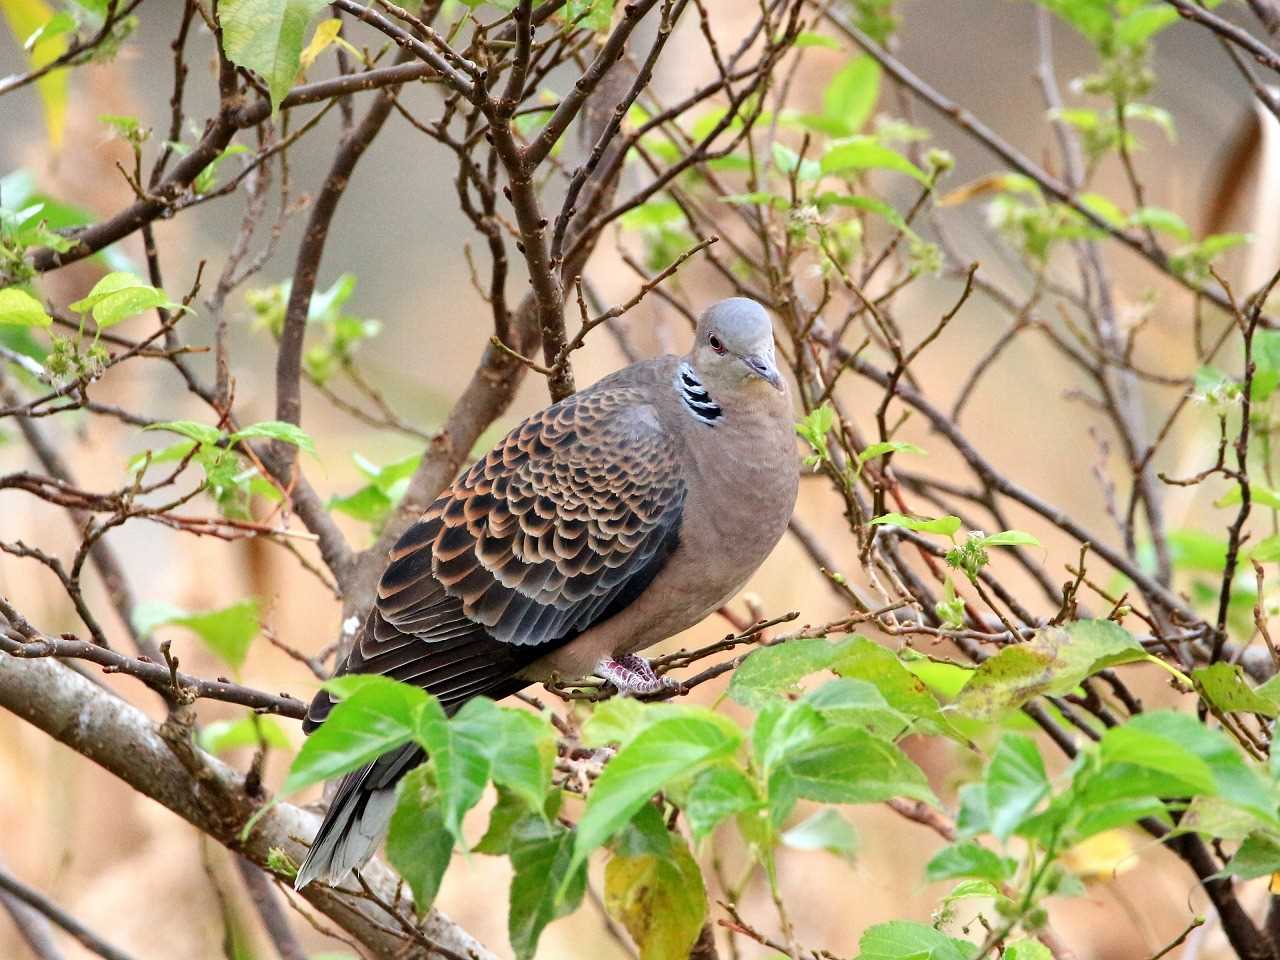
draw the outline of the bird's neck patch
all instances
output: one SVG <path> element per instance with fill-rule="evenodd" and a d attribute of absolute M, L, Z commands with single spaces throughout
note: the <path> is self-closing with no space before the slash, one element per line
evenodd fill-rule
<path fill-rule="evenodd" d="M 675 384 L 686 408 L 697 420 L 714 427 L 723 417 L 723 411 L 707 391 L 688 362 L 682 362 L 678 368 Z"/>

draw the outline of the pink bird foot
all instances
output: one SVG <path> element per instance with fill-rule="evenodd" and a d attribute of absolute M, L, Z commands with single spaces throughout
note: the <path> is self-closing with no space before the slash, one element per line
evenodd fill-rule
<path fill-rule="evenodd" d="M 624 696 L 648 695 L 676 687 L 675 683 L 664 677 L 659 677 L 654 671 L 649 661 L 637 655 L 631 654 L 618 657 L 602 659 L 596 666 L 596 674 L 613 685 Z"/>

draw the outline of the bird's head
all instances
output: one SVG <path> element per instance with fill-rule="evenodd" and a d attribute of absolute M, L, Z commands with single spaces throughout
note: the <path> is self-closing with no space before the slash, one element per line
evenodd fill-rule
<path fill-rule="evenodd" d="M 735 390 L 756 385 L 768 385 L 780 392 L 785 392 L 784 382 L 776 364 L 772 325 L 769 315 L 759 303 L 747 298 L 737 297 L 723 300 L 709 307 L 699 319 L 689 358 L 700 379 L 714 397 L 719 390 Z"/>

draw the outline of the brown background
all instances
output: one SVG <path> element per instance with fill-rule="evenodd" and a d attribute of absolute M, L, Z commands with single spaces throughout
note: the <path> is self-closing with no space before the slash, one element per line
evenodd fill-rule
<path fill-rule="evenodd" d="M 139 958 L 222 956 L 221 889 L 247 924 L 254 924 L 224 850 L 207 846 L 191 828 L 10 715 L 0 715 L 0 854 L 8 867 Z M 360 276 L 349 310 L 386 321 L 386 331 L 362 356 L 365 370 L 383 384 L 399 410 L 429 427 L 438 421 L 489 334 L 487 315 L 469 283 L 461 248 L 467 226 L 454 208 L 450 160 L 402 123 L 392 122 L 364 163 L 337 216 L 320 286 L 347 270 Z M 0 173 L 25 165 L 55 194 L 105 214 L 126 201 L 129 192 L 112 165 L 124 155 L 95 117 L 130 113 L 161 126 L 167 117 L 168 59 L 144 60 L 140 49 L 163 50 L 179 17 L 175 3 L 154 0 L 143 9 L 140 33 L 116 63 L 77 73 L 67 143 L 57 158 L 44 157 L 40 114 L 32 91 L 0 100 Z M 1035 84 L 1034 8 L 1012 0 L 906 0 L 900 55 L 931 83 L 963 102 L 1031 156 L 1051 163 L 1051 143 Z M 1096 529 L 1111 530 L 1092 468 L 1099 458 L 1086 409 L 1063 398 L 1071 377 L 1035 338 L 1023 338 L 980 388 L 963 422 L 984 451 L 1026 485 Z M 137 521 L 109 535 L 128 562 L 136 595 L 200 611 L 255 594 L 264 601 L 264 623 L 289 645 L 316 652 L 336 635 L 339 605 L 286 554 L 268 545 L 195 540 Z M 783 852 L 782 878 L 803 943 L 852 957 L 860 930 L 896 916 L 926 921 L 944 887 L 922 884 L 922 865 L 941 843 L 936 836 L 880 807 L 847 810 L 863 841 L 853 865 L 821 853 Z M 1151 100 L 1175 113 L 1181 135 L 1173 146 L 1147 128 L 1138 162 L 1153 201 L 1199 224 L 1229 143 L 1251 112 L 1247 97 L 1220 48 L 1191 26 L 1177 25 L 1160 39 L 1157 66 L 1163 83 Z M 1054 923 L 1083 960 L 1118 960 L 1149 955 L 1208 905 L 1181 864 L 1134 833 L 1131 858 L 1091 882 L 1087 896 L 1053 906 Z M 305 427 L 316 437 L 323 465 L 310 467 L 321 495 L 350 492 L 359 483 L 349 452 L 383 462 L 411 451 L 409 441 L 374 433 L 324 406 L 314 393 L 306 396 Z M 506 863 L 478 855 L 456 858 L 437 905 L 480 939 L 505 955 Z M 171 292 L 184 290 L 202 257 L 215 275 L 240 213 L 234 201 L 222 201 L 157 227 Z M 152 439 L 109 422 L 62 418 L 53 428 L 84 485 L 104 489 L 121 483 L 126 459 Z M 970 363 L 1008 323 L 991 304 L 975 297 L 916 369 L 937 396 L 951 398 Z M 842 613 L 792 541 L 786 539 L 749 587 L 767 613 L 799 609 L 805 622 L 820 623 Z M 80 628 L 57 585 L 36 565 L 0 556 L 0 588 L 50 633 Z M 77 539 L 66 515 L 19 493 L 0 493 L 0 535 L 70 555 Z M 270 417 L 269 342 L 251 330 L 238 300 L 235 343 L 240 411 L 248 421 Z M 1183 301 L 1166 293 L 1141 353 L 1144 366 L 1174 373 L 1188 370 L 1190 313 Z M 170 376 L 149 379 L 106 377 L 94 395 L 170 417 L 201 416 Z M 540 956 L 551 959 L 621 956 L 590 905 L 545 933 Z M 800 512 L 853 575 L 857 564 L 834 502 L 817 480 L 803 486 Z M 316 684 L 295 663 L 259 640 L 243 676 L 250 685 L 308 696 Z M 986 238 L 980 204 L 947 212 L 969 254 L 997 276 L 1018 277 L 1014 260 Z M 656 82 L 667 93 L 687 88 L 704 63 L 694 17 L 678 30 Z M 627 318 L 631 330 L 645 350 L 682 349 L 687 333 L 676 318 L 651 299 Z M 1001 167 L 923 109 L 916 115 L 959 159 L 951 187 Z M 914 287 L 898 311 L 908 329 L 922 330 L 956 292 L 949 280 Z M 974 761 L 943 744 L 911 747 L 945 798 L 952 775 Z M 589 273 L 612 300 L 628 297 L 636 282 L 605 242 Z M 334 125 L 295 155 L 294 174 L 300 190 L 312 189 L 323 173 Z M 578 382 L 590 382 L 622 362 L 609 338 L 597 334 L 577 357 Z M 92 268 L 78 266 L 46 279 L 42 291 L 56 303 L 75 299 L 93 282 Z M 847 55 L 817 51 L 801 75 L 801 99 L 813 100 Z M 1185 420 L 1168 469 L 1194 465 L 1207 419 L 1197 414 Z M 1089 51 L 1059 27 L 1059 68 L 1063 82 L 1089 69 Z M 1113 254 L 1121 298 L 1135 299 L 1152 280 L 1128 254 Z M 222 670 L 187 633 L 173 632 L 174 647 L 190 670 L 212 675 Z M 29 458 L 11 425 L 1 423 L 0 472 L 24 468 Z M 1174 495 L 1168 509 L 1174 527 L 1209 511 L 1206 494 Z M 263 283 L 288 275 L 299 223 L 297 217 Z M 546 402 L 542 383 L 531 377 L 505 424 Z M 208 106 L 207 63 L 193 59 L 193 116 Z M 1225 955 L 1213 929 L 1182 948 L 1182 957 Z M 747 899 L 746 915 L 771 926 L 767 894 L 756 884 Z M 720 32 L 734 38 L 736 0 L 711 3 Z M 728 625 L 714 619 L 667 646 L 714 640 Z M 295 915 L 295 924 L 316 952 L 350 950 L 315 933 Z M 695 302 L 716 295 L 695 269 L 680 280 Z M 159 702 L 131 680 L 111 684 L 153 713 Z M 0 916 L 0 957 L 22 956 L 23 946 Z M 0 74 L 22 69 L 14 43 L 0 40 Z M 1108 167 L 1096 187 L 1120 198 L 1122 184 Z M 202 703 L 203 720 L 239 715 L 226 705 Z M 1052 570 L 1074 557 L 1046 536 Z M 1166 696 L 1156 677 L 1138 681 L 1150 703 Z M 210 339 L 199 315 L 186 323 L 191 341 Z M 278 784 L 288 759 L 273 756 L 268 778 Z M 257 957 L 271 955 L 255 928 L 251 934 Z M 955 466 L 936 456 L 928 469 L 945 472 Z M 353 522 L 348 530 L 361 546 L 368 533 Z M 1016 515 L 1017 524 L 1045 536 L 1030 519 Z M 1256 906 L 1266 891 L 1252 888 L 1245 901 Z"/>

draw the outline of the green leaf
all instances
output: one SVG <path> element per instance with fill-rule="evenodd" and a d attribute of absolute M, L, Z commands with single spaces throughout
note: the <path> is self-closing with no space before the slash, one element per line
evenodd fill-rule
<path fill-rule="evenodd" d="M 800 850 L 824 850 L 852 860 L 859 847 L 857 831 L 835 809 L 828 807 L 819 810 L 802 822 L 784 832 L 780 838 L 786 846 Z"/>
<path fill-rule="evenodd" d="M 1249 554 L 1251 559 L 1259 563 L 1268 563 L 1280 560 L 1280 533 L 1263 539 Z"/>
<path fill-rule="evenodd" d="M 1242 841 L 1257 825 L 1254 817 L 1217 797 L 1201 796 L 1194 798 L 1179 821 L 1178 827 L 1180 831 L 1197 833 L 1206 838 L 1224 841 Z"/>
<path fill-rule="evenodd" d="M 1087 781 L 1082 794 L 1092 803 L 1147 793 L 1171 791 L 1170 795 L 1215 794 L 1216 788 L 1213 773 L 1206 762 L 1185 746 L 1157 731 L 1146 731 L 1129 724 L 1106 731 L 1100 743 L 1099 754 L 1104 766 L 1100 774 Z M 1142 783 L 1134 773 L 1134 768 L 1158 773 L 1173 780 Z M 1118 774 L 1119 783 L 1107 783 L 1113 770 Z"/>
<path fill-rule="evenodd" d="M 833 126 L 828 132 L 838 136 L 856 134 L 863 128 L 870 117 L 878 99 L 881 71 L 877 62 L 868 55 L 863 54 L 854 58 L 832 79 L 823 94 L 823 116 Z"/>
<path fill-rule="evenodd" d="M 666 856 L 670 854 L 679 835 L 668 830 L 663 811 L 656 804 L 650 803 L 641 806 L 637 813 L 618 835 L 611 845 L 613 854 L 624 857 L 638 857 L 647 855 Z"/>
<path fill-rule="evenodd" d="M 163 625 L 175 625 L 184 627 L 196 633 L 208 649 L 234 669 L 238 671 L 243 664 L 250 646 L 260 630 L 258 600 L 249 599 L 218 610 L 202 613 L 188 613 L 170 605 L 161 603 L 144 603 L 137 606 L 134 612 L 135 627 L 144 635 Z"/>
<path fill-rule="evenodd" d="M 1175 143 L 1177 139 L 1177 133 L 1175 124 L 1172 114 L 1167 110 L 1148 104 L 1134 102 L 1125 105 L 1125 119 L 1137 119 L 1152 123 L 1160 128 L 1170 143 Z"/>
<path fill-rule="evenodd" d="M 1251 502 L 1254 504 L 1280 510 L 1280 493 L 1256 483 L 1250 483 Z M 1214 506 L 1221 508 L 1240 504 L 1242 500 L 1242 493 L 1239 484 L 1235 484 L 1221 497 L 1214 501 Z M 1250 555 L 1257 559 L 1258 548 Z"/>
<path fill-rule="evenodd" d="M 1128 221 L 1130 225 L 1143 226 L 1169 234 L 1184 243 L 1190 243 L 1192 236 L 1191 230 L 1179 215 L 1166 209 L 1155 207 L 1143 207 L 1132 214 Z"/>
<path fill-rule="evenodd" d="M 410 887 L 418 914 L 425 915 L 434 900 L 452 856 L 453 839 L 438 808 L 433 802 L 433 792 L 427 765 L 420 765 L 409 772 L 398 784 L 396 806 L 392 815 L 386 841 L 386 856 Z"/>
<path fill-rule="evenodd" d="M 998 886 L 1012 879 L 1017 867 L 1016 861 L 1003 856 L 973 841 L 964 841 L 946 846 L 930 860 L 925 869 L 926 879 L 931 882 L 964 877 L 969 877 L 987 880 Z"/>
<path fill-rule="evenodd" d="M 362 522 L 377 526 L 382 524 L 394 505 L 390 497 L 376 486 L 370 484 L 347 496 L 332 496 L 326 504 L 326 509 L 341 512 Z"/>
<path fill-rule="evenodd" d="M 1001 960 L 1054 960 L 1053 956 L 1047 947 L 1038 941 L 1025 939 L 1009 943 L 1005 948 L 1001 956 Z"/>
<path fill-rule="evenodd" d="M 913 719 L 890 706 L 878 688 L 866 680 L 843 677 L 828 682 L 806 693 L 801 701 L 814 708 L 829 722 L 840 725 L 846 724 L 857 726 L 882 739 L 893 740 L 903 735 L 913 727 Z"/>
<path fill-rule="evenodd" d="M 1227 546 L 1224 539 L 1193 529 L 1181 529 L 1168 532 L 1167 536 L 1171 557 L 1171 561 L 1176 569 L 1213 573 L 1221 573 L 1225 567 Z"/>
<path fill-rule="evenodd" d="M 486 698 L 475 698 L 467 703 L 451 722 L 453 729 L 466 742 L 479 745 L 489 758 L 493 782 L 524 801 L 532 811 L 540 809 L 551 783 L 552 770 L 556 754 L 556 739 L 554 730 L 545 718 L 522 709 L 501 707 Z"/>
<path fill-rule="evenodd" d="M 445 826 L 457 843 L 463 844 L 462 818 L 479 801 L 492 769 L 488 743 L 477 733 L 476 715 L 495 709 L 493 703 L 480 697 L 467 702 L 452 723 L 434 698 L 429 698 L 418 712 L 416 738 L 426 750 L 434 774 L 439 806 Z"/>
<path fill-rule="evenodd" d="M 1112 28 L 1112 12 L 1109 0 L 1036 0 L 1040 5 L 1048 9 L 1076 29 L 1095 45 L 1101 44 Z"/>
<path fill-rule="evenodd" d="M 757 770 L 766 776 L 780 765 L 787 753 L 802 746 L 822 731 L 833 725 L 823 717 L 821 713 L 807 703 L 797 702 L 770 701 L 758 713 L 752 729 L 751 748 Z"/>
<path fill-rule="evenodd" d="M 278 721 L 270 716 L 250 713 L 235 721 L 214 721 L 201 727 L 198 734 L 198 741 L 202 749 L 217 755 L 236 748 L 258 748 L 261 744 L 271 748 L 288 750 L 292 748 L 292 743 Z"/>
<path fill-rule="evenodd" d="M 899 153 L 878 143 L 871 137 L 861 136 L 838 142 L 830 147 L 821 159 L 821 169 L 823 173 L 839 174 L 869 169 L 884 169 L 906 174 L 928 187 L 930 180 L 920 169 Z"/>
<path fill-rule="evenodd" d="M 793 45 L 798 49 L 817 47 L 836 50 L 845 49 L 838 39 L 828 35 L 810 31 L 802 31 L 794 38 Z"/>
<path fill-rule="evenodd" d="M 271 847 L 268 851 L 266 869 L 271 872 L 280 876 L 291 880 L 297 877 L 298 865 L 281 847 Z M 313 956 L 310 960 L 320 960 L 320 957 Z M 348 956 L 345 960 L 352 960 Z"/>
<path fill-rule="evenodd" d="M 875 686 L 891 708 L 923 725 L 926 731 L 944 733 L 949 736 L 959 737 L 943 715 L 937 700 L 921 679 L 916 676 L 889 650 L 864 637 L 856 637 L 842 649 L 842 658 L 832 667 L 839 676 L 863 680 Z"/>
<path fill-rule="evenodd" d="M 706 896 L 700 869 L 682 838 L 671 836 L 666 855 L 613 856 L 606 865 L 604 897 L 608 913 L 624 925 L 639 949 L 641 960 L 664 960 L 687 957 L 701 932 L 707 910 Z"/>
<path fill-rule="evenodd" d="M 641 805 L 674 780 L 696 774 L 701 767 L 730 754 L 741 743 L 742 733 L 733 722 L 707 709 L 662 719 L 637 733 L 606 766 L 591 792 L 578 825 L 573 863 L 575 867 L 626 824 Z"/>
<path fill-rule="evenodd" d="M 797 434 L 805 440 L 813 451 L 813 456 L 806 459 L 805 463 L 817 469 L 821 463 L 831 461 L 827 437 L 834 424 L 835 416 L 833 407 L 827 402 L 809 412 L 795 427 Z"/>
<path fill-rule="evenodd" d="M 1280 330 L 1259 330 L 1254 333 L 1252 356 L 1255 366 L 1251 394 L 1253 401 L 1261 403 L 1269 399 L 1280 384 Z M 1253 501 L 1280 510 L 1280 495 L 1256 482 L 1250 482 Z M 1241 492 L 1237 483 L 1233 488 L 1237 499 Z"/>
<path fill-rule="evenodd" d="M 522 820 L 531 815 L 527 804 L 523 799 L 504 789 L 498 788 L 498 799 L 490 813 L 489 821 L 485 834 L 472 848 L 473 852 L 489 855 L 504 856 L 509 852 L 515 828 Z M 549 798 L 559 798 L 559 793 L 548 793 Z"/>
<path fill-rule="evenodd" d="M 659 704 L 647 704 L 628 697 L 615 697 L 595 705 L 590 716 L 582 726 L 582 741 L 586 746 L 604 746 L 610 744 L 624 746 L 641 730 L 661 718 L 660 711 L 652 709 Z"/>
<path fill-rule="evenodd" d="M 919 532 L 926 532 L 952 536 L 960 529 L 962 524 L 960 518 L 953 516 L 946 516 L 938 518 L 925 518 L 913 517 L 898 513 L 893 512 L 874 518 L 869 522 L 873 525 L 893 525 Z"/>
<path fill-rule="evenodd" d="M 382 754 L 410 742 L 417 731 L 419 715 L 427 703 L 436 701 L 418 688 L 375 675 L 350 675 L 325 682 L 326 690 L 347 696 L 333 708 L 323 724 L 308 737 L 295 759 L 280 794 L 289 795 L 316 783 L 341 775 L 372 761 Z"/>
<path fill-rule="evenodd" d="M 1233 248 L 1251 243 L 1253 239 L 1252 235 L 1238 233 L 1213 234 L 1196 243 L 1186 245 L 1175 250 L 1170 257 L 1170 267 L 1176 272 L 1195 277 L 1207 276 L 1209 265 L 1219 256 Z"/>
<path fill-rule="evenodd" d="M 786 642 L 760 648 L 750 653 L 732 675 L 727 696 L 745 706 L 758 708 L 771 699 L 776 699 L 795 689 L 797 682 L 807 676 L 830 667 L 841 655 L 844 645 L 830 643 L 824 638 L 797 638 Z"/>
<path fill-rule="evenodd" d="M 1273 718 L 1280 714 L 1280 706 L 1251 687 L 1243 671 L 1238 665 L 1219 662 L 1210 666 L 1196 669 L 1192 673 L 1192 678 L 1200 695 L 1210 704 L 1225 712 L 1250 712 Z"/>
<path fill-rule="evenodd" d="M 222 0 L 218 8 L 218 18 L 222 31 L 223 49 L 228 59 L 237 65 L 256 72 L 265 80 L 269 90 L 273 111 L 277 109 L 297 77 L 307 27 L 315 14 L 327 5 L 322 0 Z"/>
<path fill-rule="evenodd" d="M 1121 228 L 1126 225 L 1126 217 L 1119 207 L 1103 195 L 1095 193 L 1083 193 L 1078 197 L 1080 204 L 1111 226 Z M 1097 116 L 1088 111 L 1088 115 L 1096 121 Z"/>
<path fill-rule="evenodd" d="M 1222 870 L 1212 876 L 1216 878 L 1234 876 L 1242 880 L 1249 880 L 1264 876 L 1268 876 L 1280 871 L 1280 836 L 1256 830 L 1248 835 Z"/>
<path fill-rule="evenodd" d="M 1088 806 L 1083 806 L 1077 811 L 1078 815 L 1071 827 L 1071 840 L 1076 843 L 1081 842 L 1100 833 L 1131 825 L 1145 818 L 1153 818 L 1167 825 L 1172 825 L 1169 815 L 1169 807 L 1159 798 L 1150 795 Z M 1058 815 L 1056 811 L 1050 810 L 1023 824 L 1018 832 L 1029 837 L 1036 834 L 1040 844 L 1054 843 L 1051 820 Z M 1050 831 L 1037 835 L 1035 820 L 1043 818 Z"/>
<path fill-rule="evenodd" d="M 1155 711 L 1132 718 L 1123 726 L 1106 731 L 1098 748 L 1103 767 L 1074 791 L 1082 802 L 1094 807 L 1116 798 L 1148 796 L 1185 797 L 1214 797 L 1253 816 L 1253 826 L 1280 827 L 1275 796 L 1257 770 L 1243 758 L 1238 747 L 1220 731 L 1206 727 L 1195 716 L 1169 711 Z"/>
<path fill-rule="evenodd" d="M 863 933 L 859 941 L 860 952 L 856 960 L 970 960 L 977 954 L 977 947 L 968 942 L 951 937 L 925 924 L 907 921 L 893 921 L 872 926 Z"/>
<path fill-rule="evenodd" d="M 210 445 L 217 445 L 222 441 L 223 435 L 217 428 L 191 421 L 182 420 L 164 422 L 147 425 L 143 430 L 164 430 L 182 435 L 201 444 Z"/>
<path fill-rule="evenodd" d="M 969 838 L 989 831 L 990 825 L 989 807 L 987 802 L 986 785 L 984 781 L 961 783 L 957 790 L 959 808 L 956 819 L 956 829 L 958 837 Z"/>
<path fill-rule="evenodd" d="M 997 900 L 998 907 L 1008 906 L 1013 907 L 1012 903 L 994 884 L 986 880 L 970 878 L 962 880 L 954 886 L 942 900 L 941 905 L 944 909 L 958 901 L 977 898 Z"/>
<path fill-rule="evenodd" d="M 422 461 L 422 454 L 418 452 L 381 466 L 374 464 L 358 453 L 353 453 L 352 458 L 358 469 L 383 492 L 390 494 L 399 486 L 410 479 Z"/>
<path fill-rule="evenodd" d="M 954 699 L 971 678 L 977 668 L 971 666 L 958 664 L 943 660 L 936 660 L 908 648 L 902 652 L 902 663 L 908 671 L 921 680 L 932 690 L 948 699 Z"/>
<path fill-rule="evenodd" d="M 623 697 L 616 697 L 595 705 L 591 715 L 583 725 L 581 737 L 585 746 L 603 746 L 615 743 L 619 748 L 626 746 L 640 732 L 661 721 L 679 717 L 705 718 L 709 713 L 705 708 L 670 702 L 645 702 Z"/>
<path fill-rule="evenodd" d="M 930 803 L 937 803 L 923 773 L 897 746 L 850 726 L 831 726 L 785 751 L 777 768 L 790 782 L 798 796 L 823 803 L 874 803 L 897 797 L 908 797 Z"/>
<path fill-rule="evenodd" d="M 699 842 L 710 834 L 725 818 L 761 808 L 763 803 L 750 779 L 738 767 L 725 764 L 707 768 L 695 778 L 688 791 L 683 806 L 694 840 Z"/>
<path fill-rule="evenodd" d="M 612 21 L 614 0 L 567 0 L 564 16 L 567 22 L 582 28 L 599 32 L 608 29 Z"/>
<path fill-rule="evenodd" d="M 0 326 L 39 327 L 49 327 L 53 320 L 46 311 L 41 303 L 24 290 L 15 287 L 0 290 Z"/>
<path fill-rule="evenodd" d="M 983 547 L 992 546 L 1009 546 L 1020 545 L 1041 546 L 1040 541 L 1031 534 L 1017 530 L 1008 530 L 993 535 L 982 537 L 980 541 Z"/>
<path fill-rule="evenodd" d="M 748 205 L 771 206 L 785 209 L 790 206 L 790 201 L 785 197 L 778 194 L 765 191 L 758 191 L 749 193 L 727 195 L 719 197 L 720 202 L 736 205 Z"/>
<path fill-rule="evenodd" d="M 1081 620 L 1062 628 L 1052 627 L 1042 629 L 1029 641 L 1007 646 L 981 664 L 958 698 L 958 706 L 962 712 L 978 718 L 991 719 L 1020 706 L 1039 694 L 1067 694 L 1087 677 L 1109 666 L 1145 659 L 1147 655 L 1137 640 L 1111 621 Z"/>
<path fill-rule="evenodd" d="M 889 204 L 874 198 L 830 192 L 828 191 L 814 197 L 813 202 L 821 211 L 833 206 L 845 206 L 876 214 L 911 240 L 919 240 L 918 236 L 896 209 Z M 918 450 L 923 455 L 925 451 Z"/>
<path fill-rule="evenodd" d="M 991 832 L 1002 841 L 1006 840 L 1022 822 L 1030 816 L 1038 805 L 1049 794 L 1049 782 L 1042 759 L 1034 741 L 1022 734 L 1006 733 L 1000 740 L 985 777 Z"/>
<path fill-rule="evenodd" d="M 232 144 L 220 152 L 206 167 L 201 170 L 192 183 L 192 189 L 198 195 L 206 194 L 215 187 L 217 179 L 217 172 L 225 160 L 232 156 L 245 154 L 250 152 L 246 146 L 239 144 Z"/>
<path fill-rule="evenodd" d="M 920 455 L 927 455 L 926 451 L 917 445 L 904 441 L 883 441 L 868 445 L 857 456 L 857 463 L 863 463 L 890 453 L 905 452 Z"/>
<path fill-rule="evenodd" d="M 1178 9 L 1168 6 L 1153 4 L 1140 7 L 1120 19 L 1115 28 L 1115 38 L 1119 43 L 1133 47 L 1144 46 L 1154 35 L 1179 19 Z"/>
<path fill-rule="evenodd" d="M 70 304 L 69 309 L 79 313 L 91 313 L 99 328 L 107 328 L 153 308 L 174 309 L 184 309 L 182 305 L 171 302 L 163 291 L 144 283 L 133 274 L 124 272 L 113 272 L 100 279 L 86 297 Z"/>
<path fill-rule="evenodd" d="M 642 230 L 659 228 L 683 222 L 684 216 L 682 209 L 675 201 L 658 199 L 649 201 L 628 211 L 620 217 L 620 222 L 624 229 Z"/>
<path fill-rule="evenodd" d="M 817 179 L 821 173 L 819 165 L 816 161 L 808 160 L 802 160 L 797 152 L 776 141 L 771 145 L 775 168 L 781 173 L 788 176 L 795 172 L 798 180 L 809 181 Z"/>
<path fill-rule="evenodd" d="M 532 960 L 542 931 L 549 922 L 575 910 L 585 891 L 586 871 L 575 855 L 575 835 L 557 823 L 544 821 L 536 817 L 525 817 L 513 831 L 510 853 L 514 874 L 511 886 L 509 918 L 509 940 L 518 960 Z"/>
<path fill-rule="evenodd" d="M 1214 790 L 1218 796 L 1253 814 L 1269 824 L 1280 825 L 1280 819 L 1277 815 L 1277 800 L 1256 770 L 1246 762 L 1236 744 L 1219 730 L 1207 727 L 1192 715 L 1166 710 L 1146 712 L 1130 719 L 1124 726 L 1160 737 L 1179 745 L 1194 754 L 1207 765 L 1212 777 Z"/>
<path fill-rule="evenodd" d="M 243 440 L 254 438 L 264 438 L 278 440 L 294 446 L 308 453 L 317 454 L 313 439 L 297 425 L 281 421 L 262 421 L 248 426 L 230 435 L 230 442 L 234 444 Z"/>
<path fill-rule="evenodd" d="M 98 120 L 109 127 L 119 138 L 139 145 L 149 137 L 151 129 L 142 126 L 136 117 L 124 115 L 99 115 Z"/>

